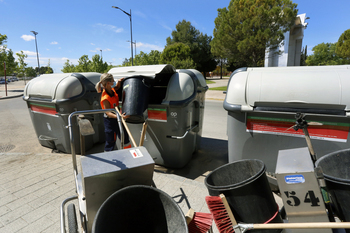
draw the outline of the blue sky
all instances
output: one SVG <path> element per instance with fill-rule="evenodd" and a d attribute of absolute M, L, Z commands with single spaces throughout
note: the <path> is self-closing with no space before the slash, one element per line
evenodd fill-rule
<path fill-rule="evenodd" d="M 126 57 L 131 57 L 130 44 L 130 25 L 129 17 L 121 11 L 111 6 L 117 6 L 129 13 L 131 8 L 132 18 L 132 27 L 133 39 L 136 43 L 136 53 L 142 51 L 148 53 L 152 50 L 162 51 L 166 43 L 166 38 L 170 36 L 177 23 L 184 19 L 190 22 L 197 30 L 212 36 L 213 30 L 215 26 L 214 21 L 217 16 L 217 9 L 229 6 L 229 0 L 178 0 L 174 1 L 166 0 L 123 0 L 69 0 L 0 0 L 0 34 L 7 34 L 7 46 L 15 53 L 23 50 L 28 56 L 25 63 L 36 68 L 37 64 L 34 36 L 30 31 L 38 31 L 37 40 L 41 66 L 47 66 L 49 61 L 55 73 L 60 73 L 64 63 L 68 58 L 74 65 L 83 54 L 88 55 L 90 59 L 95 54 L 102 54 L 103 60 L 113 65 L 120 65 Z M 323 42 L 336 42 L 341 34 L 350 27 L 350 0 L 336 0 L 332 1 L 320 0 L 296 0 L 292 2 L 298 3 L 299 14 L 306 13 L 308 26 L 304 34 L 303 46 L 307 45 L 309 55 L 314 46 Z"/>

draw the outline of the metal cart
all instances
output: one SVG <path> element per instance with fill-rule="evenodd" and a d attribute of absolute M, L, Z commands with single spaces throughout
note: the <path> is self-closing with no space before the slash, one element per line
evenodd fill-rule
<path fill-rule="evenodd" d="M 68 118 L 68 124 L 71 147 L 75 183 L 77 195 L 68 198 L 63 201 L 60 208 L 61 222 L 61 233 L 65 233 L 65 205 L 72 200 L 78 200 L 79 205 L 80 221 L 83 232 L 91 232 L 93 221 L 98 210 L 105 200 L 119 189 L 133 185 L 147 185 L 151 187 L 154 168 L 154 162 L 145 147 L 134 147 L 129 149 L 86 155 L 80 157 L 79 170 L 76 156 L 74 138 L 72 127 L 73 117 L 91 114 L 97 114 L 111 111 L 117 114 L 118 118 L 118 123 L 121 130 L 121 148 L 123 148 L 123 129 L 121 126 L 121 116 L 113 109 L 100 110 L 77 111 L 70 114 Z M 78 232 L 77 227 L 78 223 L 76 217 L 75 206 L 72 202 L 67 208 L 69 232 Z M 79 129 L 81 135 L 92 133 L 88 131 L 89 123 L 87 119 L 78 119 Z"/>

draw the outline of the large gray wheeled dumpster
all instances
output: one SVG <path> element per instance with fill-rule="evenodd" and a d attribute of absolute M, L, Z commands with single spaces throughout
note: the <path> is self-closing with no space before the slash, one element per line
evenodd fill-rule
<path fill-rule="evenodd" d="M 39 141 L 42 146 L 48 147 L 64 153 L 71 153 L 71 149 L 68 128 L 65 127 L 68 125 L 68 118 L 69 114 L 75 111 L 100 109 L 100 98 L 101 94 L 97 93 L 95 89 L 95 85 L 100 79 L 100 73 L 61 73 L 59 74 L 44 74 L 28 82 L 25 88 L 23 98 L 26 101 L 33 125 Z M 104 126 L 102 114 L 97 114 L 88 118 L 94 128 L 95 134 L 91 135 L 85 137 L 85 150 L 91 149 L 94 143 L 104 142 Z M 75 141 L 76 153 L 80 153 L 80 140 L 78 136 Z M 73 124 L 73 129 L 77 136 L 79 132 L 76 120 Z"/>
<path fill-rule="evenodd" d="M 278 153 L 279 150 L 298 148 L 307 146 L 303 131 L 291 128 L 296 122 L 296 113 L 304 113 L 306 122 L 313 122 L 308 128 L 312 144 L 318 158 L 332 152 L 350 147 L 349 137 L 350 119 L 350 65 L 338 66 L 296 67 L 240 68 L 231 75 L 224 104 L 224 108 L 228 113 L 227 127 L 228 139 L 228 150 L 229 162 L 237 161 L 243 159 L 259 159 L 265 162 L 268 172 L 274 172 Z"/>
<path fill-rule="evenodd" d="M 177 70 L 172 65 L 152 65 L 148 66 L 138 66 L 113 68 L 109 72 L 113 75 L 116 80 L 125 76 L 126 80 L 133 78 L 142 80 L 149 90 L 145 92 L 149 96 L 140 96 L 140 100 L 134 101 L 134 105 L 139 101 L 147 100 L 147 109 L 143 112 L 148 123 L 144 144 L 147 149 L 154 159 L 156 164 L 174 168 L 180 168 L 187 164 L 198 147 L 201 138 L 204 112 L 204 105 L 205 93 L 208 88 L 206 84 L 205 79 L 199 71 L 191 69 Z M 129 122 L 128 125 L 136 142 L 139 142 L 141 135 L 142 123 Z M 124 92 L 125 90 L 130 88 L 129 84 L 123 87 L 123 96 L 129 94 Z M 131 93 L 133 96 L 137 93 Z M 139 116 L 133 119 L 139 119 Z"/>

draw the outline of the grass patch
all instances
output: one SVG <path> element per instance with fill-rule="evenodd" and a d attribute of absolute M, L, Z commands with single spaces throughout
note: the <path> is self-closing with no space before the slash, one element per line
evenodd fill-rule
<path fill-rule="evenodd" d="M 206 84 L 214 84 L 215 82 L 210 80 L 206 80 Z"/>
<path fill-rule="evenodd" d="M 223 91 L 226 91 L 227 90 L 227 86 L 223 86 L 221 87 L 217 87 L 209 88 L 209 90 Z"/>

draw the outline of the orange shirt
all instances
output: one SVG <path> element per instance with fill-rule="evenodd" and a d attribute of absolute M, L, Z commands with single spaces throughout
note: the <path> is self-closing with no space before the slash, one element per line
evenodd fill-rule
<path fill-rule="evenodd" d="M 112 97 L 104 90 L 103 91 L 101 96 L 101 100 L 100 102 L 102 109 L 105 109 L 103 103 L 104 100 L 107 100 L 110 104 L 111 108 L 113 108 L 113 109 L 117 106 L 119 106 L 119 99 L 118 95 L 114 89 L 113 87 L 112 90 L 114 94 Z"/>

